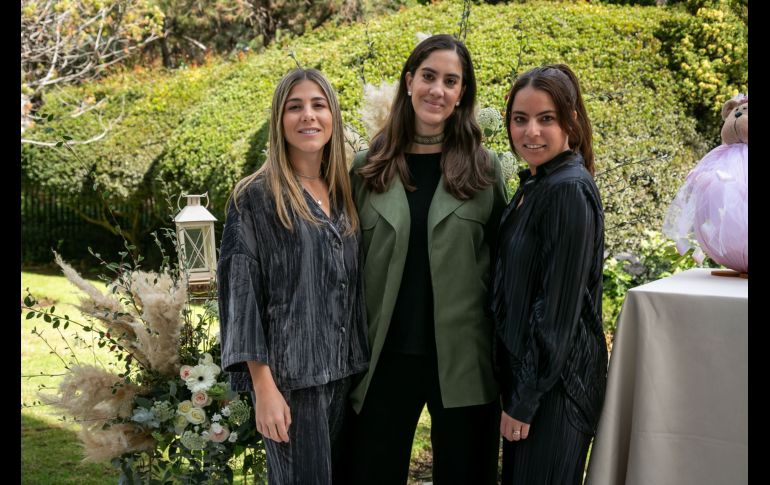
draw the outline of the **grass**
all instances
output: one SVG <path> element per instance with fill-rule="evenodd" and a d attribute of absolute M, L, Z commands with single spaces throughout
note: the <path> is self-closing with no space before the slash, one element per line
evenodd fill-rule
<path fill-rule="evenodd" d="M 75 326 L 70 325 L 68 329 L 53 329 L 41 319 L 26 319 L 26 312 L 21 312 L 21 402 L 22 406 L 21 471 L 21 484 L 69 484 L 98 485 L 117 481 L 117 472 L 108 464 L 82 464 L 81 448 L 76 435 L 78 426 L 70 421 L 65 421 L 50 407 L 39 402 L 38 392 L 55 388 L 63 377 L 64 363 L 74 362 L 75 358 L 65 357 L 63 362 L 55 353 L 65 356 L 70 354 L 66 347 L 71 347 L 76 358 L 82 363 L 107 362 L 111 358 L 105 349 L 90 350 Z M 21 301 L 26 294 L 25 288 L 29 288 L 43 306 L 55 305 L 57 313 L 69 315 L 72 319 L 86 322 L 74 306 L 78 301 L 77 290 L 69 284 L 63 276 L 26 272 L 21 273 Z M 33 328 L 41 331 L 48 343 L 32 333 Z M 104 288 L 103 283 L 91 280 L 98 287 Z"/>

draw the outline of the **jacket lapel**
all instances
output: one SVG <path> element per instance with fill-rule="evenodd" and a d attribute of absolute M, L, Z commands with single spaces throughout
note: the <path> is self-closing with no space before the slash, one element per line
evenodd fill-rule
<path fill-rule="evenodd" d="M 372 193 L 370 201 L 373 208 L 395 229 L 397 244 L 404 243 L 408 245 L 408 239 L 410 224 L 410 211 L 404 188 L 400 178 L 396 176 L 388 190 L 382 193 Z"/>
<path fill-rule="evenodd" d="M 446 190 L 444 186 L 444 179 L 443 175 L 440 179 L 429 208 L 428 219 L 427 223 L 428 227 L 428 242 L 429 252 L 432 245 L 432 237 L 434 228 L 443 220 L 465 202 L 457 199 L 448 192 Z"/>

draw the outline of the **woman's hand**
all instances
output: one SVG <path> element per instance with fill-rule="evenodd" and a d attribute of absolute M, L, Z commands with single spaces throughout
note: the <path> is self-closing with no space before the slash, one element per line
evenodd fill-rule
<path fill-rule="evenodd" d="M 278 442 L 289 442 L 288 430 L 291 423 L 291 415 L 290 410 L 285 400 L 275 384 L 269 368 L 266 364 L 254 362 L 248 362 L 255 394 L 255 417 L 257 431 L 265 437 Z"/>
<path fill-rule="evenodd" d="M 509 441 L 517 441 L 526 439 L 529 433 L 530 425 L 517 420 L 511 417 L 504 411 L 501 412 L 500 432 L 503 437 Z"/>

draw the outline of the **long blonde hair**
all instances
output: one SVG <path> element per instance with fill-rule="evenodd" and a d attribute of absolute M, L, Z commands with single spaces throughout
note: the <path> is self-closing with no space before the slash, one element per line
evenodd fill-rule
<path fill-rule="evenodd" d="M 312 213 L 303 194 L 303 189 L 296 177 L 287 153 L 287 147 L 282 121 L 285 103 L 293 87 L 301 81 L 308 80 L 315 82 L 321 89 L 326 97 L 332 116 L 332 136 L 324 148 L 321 166 L 321 174 L 328 185 L 333 207 L 341 196 L 345 211 L 350 222 L 345 234 L 354 234 L 358 228 L 358 217 L 352 197 L 344 146 L 344 137 L 341 112 L 336 94 L 327 79 L 316 69 L 295 68 L 285 75 L 278 84 L 273 95 L 269 128 L 269 149 L 266 161 L 256 172 L 242 179 L 236 184 L 231 197 L 236 205 L 239 196 L 247 186 L 261 176 L 265 177 L 275 202 L 277 213 L 282 225 L 291 231 L 293 227 L 291 212 L 314 224 L 321 223 Z"/>

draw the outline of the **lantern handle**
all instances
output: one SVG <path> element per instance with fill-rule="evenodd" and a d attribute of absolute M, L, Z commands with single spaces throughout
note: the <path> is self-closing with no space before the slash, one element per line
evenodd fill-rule
<path fill-rule="evenodd" d="M 199 197 L 205 197 L 207 201 L 205 207 L 207 210 L 210 202 L 210 199 L 208 195 L 208 191 L 207 191 L 203 194 L 198 195 L 194 194 L 188 194 L 180 193 L 180 194 L 177 200 L 177 204 L 178 210 L 182 211 L 181 210 L 180 203 L 181 198 L 184 197 L 192 196 Z"/>

